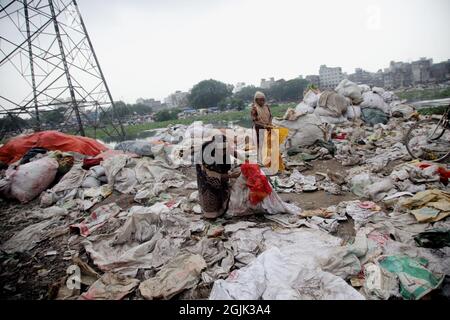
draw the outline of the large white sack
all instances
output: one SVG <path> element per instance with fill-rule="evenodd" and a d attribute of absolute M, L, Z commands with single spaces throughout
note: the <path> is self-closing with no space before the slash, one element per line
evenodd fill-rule
<path fill-rule="evenodd" d="M 47 157 L 19 166 L 18 168 L 11 177 L 11 195 L 18 200 L 23 203 L 29 202 L 45 190 L 53 181 L 56 175 L 59 164 L 55 159 Z"/>
<path fill-rule="evenodd" d="M 321 122 L 332 124 L 338 124 L 343 123 L 347 121 L 346 117 L 342 115 L 337 116 L 335 111 L 333 111 L 327 108 L 322 107 L 318 106 L 314 111 L 314 114 L 320 118 Z M 347 106 L 347 111 L 344 112 L 345 115 L 347 112 L 349 107 L 351 106 Z"/>
<path fill-rule="evenodd" d="M 365 84 L 360 84 L 362 85 L 359 85 L 360 90 L 361 88 L 361 93 L 367 92 L 372 90 L 371 89 L 370 86 Z"/>
<path fill-rule="evenodd" d="M 311 90 L 310 90 L 304 95 L 303 102 L 305 103 L 309 106 L 313 108 L 316 106 L 319 98 L 319 94 L 317 94 Z"/>
<path fill-rule="evenodd" d="M 399 100 L 399 99 L 393 92 L 389 91 L 385 91 L 385 92 L 381 94 L 382 97 L 386 103 L 391 103 L 392 101 Z"/>
<path fill-rule="evenodd" d="M 272 190 L 271 194 L 264 198 L 263 201 L 254 205 L 250 202 L 249 195 L 250 191 L 247 185 L 247 180 L 241 174 L 236 180 L 231 189 L 227 215 L 232 216 L 244 216 L 253 214 L 259 212 L 263 212 L 269 214 L 273 214 L 284 213 L 298 215 L 303 210 L 294 204 L 285 202 L 278 195 L 275 190 Z"/>
<path fill-rule="evenodd" d="M 361 110 L 360 106 L 354 106 L 350 105 L 352 106 L 348 106 L 346 114 L 345 113 L 346 118 L 351 120 L 356 119 L 360 119 L 361 115 Z"/>
<path fill-rule="evenodd" d="M 354 104 L 358 104 L 362 102 L 363 101 L 361 93 L 361 89 L 359 86 L 352 82 L 347 79 L 343 79 L 336 88 L 335 91 L 340 94 L 351 99 L 353 103 Z"/>
<path fill-rule="evenodd" d="M 385 102 L 381 96 L 373 92 L 366 92 L 362 94 L 362 96 L 364 100 L 360 105 L 361 108 L 375 108 L 380 110 L 387 114 L 389 114 L 389 107 Z"/>
<path fill-rule="evenodd" d="M 324 116 L 327 117 L 337 117 L 336 112 L 333 111 L 327 108 L 322 107 L 318 107 L 314 110 L 314 114 L 320 117 Z"/>
<path fill-rule="evenodd" d="M 289 129 L 289 136 L 285 144 L 289 144 L 292 146 L 309 146 L 313 144 L 318 140 L 326 140 L 326 132 L 321 128 L 322 122 L 319 117 L 314 114 L 306 114 L 301 116 L 295 120 L 284 120 L 274 119 L 273 121 L 274 125 L 281 126 Z"/>
<path fill-rule="evenodd" d="M 408 118 L 413 114 L 414 114 L 415 110 L 412 106 L 405 104 L 398 104 L 393 102 L 393 103 L 390 104 L 391 112 L 392 115 L 395 116 L 401 115 L 403 117 L 407 119 Z"/>
<path fill-rule="evenodd" d="M 320 116 L 321 121 L 325 123 L 332 124 L 341 124 L 347 121 L 347 118 L 344 116 L 338 116 L 340 117 L 332 116 Z"/>
<path fill-rule="evenodd" d="M 377 94 L 382 95 L 386 92 L 385 91 L 383 88 L 377 87 L 373 87 L 372 90 L 372 92 Z"/>
<path fill-rule="evenodd" d="M 299 113 L 313 113 L 315 109 L 306 103 L 302 101 L 296 106 L 295 111 Z"/>

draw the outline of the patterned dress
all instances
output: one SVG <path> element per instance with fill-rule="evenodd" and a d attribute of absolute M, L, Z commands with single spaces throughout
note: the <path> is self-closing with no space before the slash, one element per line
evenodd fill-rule
<path fill-rule="evenodd" d="M 228 176 L 226 174 L 222 174 L 216 171 L 207 168 L 203 165 L 197 163 L 196 167 L 199 198 L 200 205 L 203 213 L 206 218 L 215 218 L 221 216 L 227 210 L 230 191 L 229 180 Z"/>
<path fill-rule="evenodd" d="M 259 151 L 260 142 L 259 135 L 259 130 L 264 128 L 261 124 L 267 125 L 271 125 L 272 121 L 272 115 L 269 106 L 265 103 L 263 107 L 261 107 L 255 103 L 252 105 L 251 112 L 251 116 L 253 123 L 253 127 L 256 131 L 257 146 Z"/>

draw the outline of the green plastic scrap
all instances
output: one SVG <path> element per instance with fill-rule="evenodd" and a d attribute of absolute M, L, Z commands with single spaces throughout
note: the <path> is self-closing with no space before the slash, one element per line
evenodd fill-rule
<path fill-rule="evenodd" d="M 361 111 L 361 116 L 362 120 L 372 126 L 379 123 L 385 124 L 388 122 L 388 118 L 386 114 L 382 111 L 378 109 L 374 108 L 363 108 Z"/>
<path fill-rule="evenodd" d="M 434 274 L 425 267 L 428 265 L 428 260 L 423 258 L 416 259 L 405 256 L 385 256 L 380 259 L 379 263 L 381 267 L 397 276 L 400 282 L 400 293 L 404 299 L 411 300 L 416 300 L 420 299 L 427 294 L 441 285 L 445 275 L 441 274 Z"/>

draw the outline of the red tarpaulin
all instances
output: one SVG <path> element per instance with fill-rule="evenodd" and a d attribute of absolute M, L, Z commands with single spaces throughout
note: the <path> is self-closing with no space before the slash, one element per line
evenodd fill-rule
<path fill-rule="evenodd" d="M 95 156 L 108 149 L 107 147 L 93 139 L 85 137 L 70 135 L 55 131 L 44 131 L 29 135 L 21 136 L 12 139 L 0 148 L 0 161 L 1 161 L 7 164 L 13 163 L 22 158 L 31 148 L 36 147 L 44 148 L 50 150 L 58 150 L 63 152 L 67 152 L 71 151 L 90 156 Z"/>

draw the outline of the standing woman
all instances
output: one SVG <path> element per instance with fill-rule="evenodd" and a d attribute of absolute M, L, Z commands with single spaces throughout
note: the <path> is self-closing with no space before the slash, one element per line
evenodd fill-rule
<path fill-rule="evenodd" d="M 257 91 L 254 97 L 254 102 L 251 109 L 251 116 L 254 128 L 256 132 L 256 139 L 258 151 L 258 160 L 261 160 L 260 155 L 261 151 L 260 146 L 262 146 L 263 141 L 259 141 L 262 140 L 263 131 L 262 129 L 272 129 L 272 115 L 269 107 L 266 103 L 266 99 L 264 93 Z M 261 138 L 259 137 L 261 133 Z"/>

